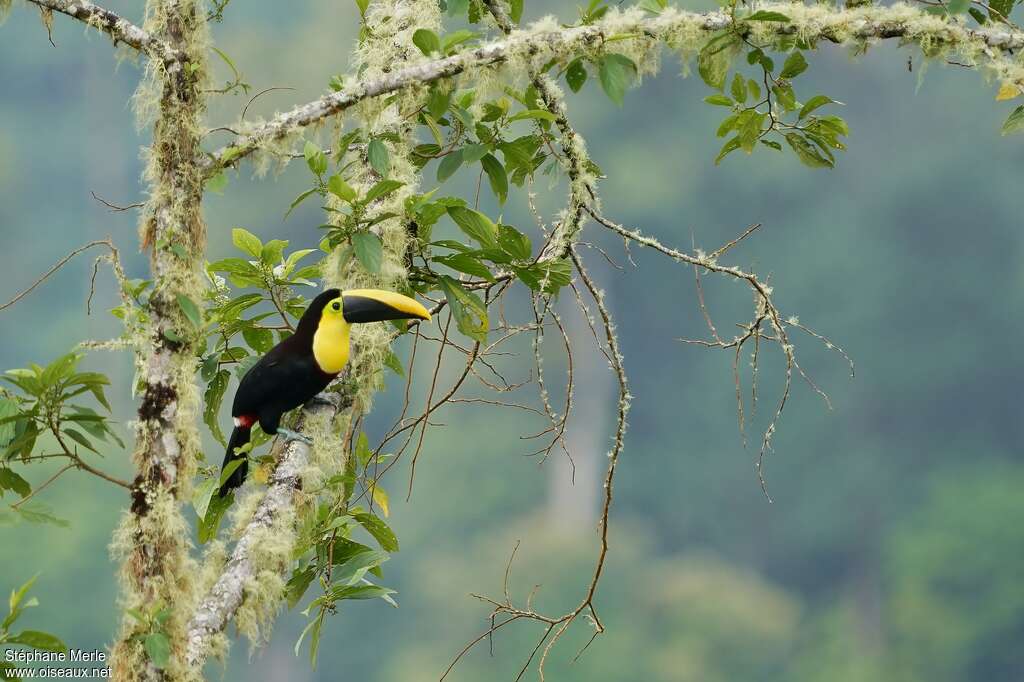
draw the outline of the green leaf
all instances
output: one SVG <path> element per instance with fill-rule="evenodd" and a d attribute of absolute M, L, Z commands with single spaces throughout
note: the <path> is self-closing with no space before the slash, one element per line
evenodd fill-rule
<path fill-rule="evenodd" d="M 223 194 L 223 192 L 229 183 L 228 177 L 224 171 L 221 171 L 206 181 L 205 185 L 205 189 L 218 195 Z"/>
<path fill-rule="evenodd" d="M 475 144 L 469 144 L 462 148 L 462 159 L 465 164 L 470 164 L 475 163 L 488 153 L 487 145 L 477 143 Z"/>
<path fill-rule="evenodd" d="M 739 134 L 726 142 L 720 150 L 714 162 L 717 166 L 722 159 L 730 153 L 738 149 L 742 146 L 741 140 Z"/>
<path fill-rule="evenodd" d="M 295 208 L 307 198 L 318 191 L 317 188 L 312 188 L 301 193 L 292 201 L 284 216 L 285 220 Z"/>
<path fill-rule="evenodd" d="M 169 662 L 170 656 L 170 643 L 168 637 L 163 632 L 156 632 L 145 635 L 144 642 L 144 648 L 150 660 L 155 667 L 159 669 L 165 668 Z"/>
<path fill-rule="evenodd" d="M 787 133 L 785 136 L 786 141 L 797 155 L 801 162 L 810 167 L 815 168 L 831 168 L 834 164 L 828 159 L 822 156 L 815 146 L 798 133 Z"/>
<path fill-rule="evenodd" d="M 413 42 L 421 51 L 425 56 L 431 56 L 433 53 L 441 51 L 441 45 L 440 40 L 436 33 L 428 29 L 420 28 L 413 35 Z"/>
<path fill-rule="evenodd" d="M 463 254 L 459 253 L 446 256 L 436 256 L 433 261 L 458 271 L 490 281 L 494 281 L 494 276 L 490 271 L 479 259 L 468 254 Z"/>
<path fill-rule="evenodd" d="M 698 72 L 704 82 L 709 86 L 717 90 L 723 90 L 732 58 L 736 39 L 730 32 L 712 38 L 701 50 L 698 56 Z"/>
<path fill-rule="evenodd" d="M 564 259 L 550 262 L 541 262 L 525 267 L 512 267 L 518 277 L 529 287 L 533 290 L 551 294 L 555 294 L 563 287 L 570 283 L 572 270 L 569 262 Z"/>
<path fill-rule="evenodd" d="M 588 73 L 582 58 L 578 57 L 567 66 L 565 77 L 567 84 L 574 93 L 579 92 L 585 84 L 588 77 Z"/>
<path fill-rule="evenodd" d="M 552 113 L 548 111 L 540 109 L 531 109 L 527 110 L 521 111 L 508 118 L 508 122 L 530 119 L 538 119 L 552 122 L 556 120 L 557 117 Z"/>
<path fill-rule="evenodd" d="M 389 350 L 385 356 L 384 360 L 384 364 L 396 374 L 400 377 L 405 377 L 405 369 L 397 355 L 393 352 Z"/>
<path fill-rule="evenodd" d="M 179 293 L 176 298 L 178 304 L 183 313 L 193 327 L 200 328 L 202 324 L 201 314 L 199 309 L 195 302 L 190 298 L 184 294 Z"/>
<path fill-rule="evenodd" d="M 427 110 L 433 119 L 440 119 L 449 108 L 452 92 L 451 90 L 440 87 L 436 83 L 431 86 L 428 95 L 427 105 Z"/>
<path fill-rule="evenodd" d="M 972 0 L 949 0 L 946 3 L 946 7 L 950 15 L 955 15 L 965 13 L 970 6 Z"/>
<path fill-rule="evenodd" d="M 716 106 L 724 106 L 731 107 L 733 104 L 733 100 L 729 97 L 723 94 L 714 94 L 704 98 L 704 102 Z"/>
<path fill-rule="evenodd" d="M 371 0 L 355 0 L 356 5 L 360 12 L 361 17 L 365 18 L 365 14 Z"/>
<path fill-rule="evenodd" d="M 55 525 L 59 527 L 69 527 L 69 522 L 54 515 L 49 507 L 40 503 L 32 504 L 31 503 L 17 507 L 17 514 L 24 520 L 30 523 Z"/>
<path fill-rule="evenodd" d="M 219 411 L 231 374 L 225 369 L 221 369 L 214 376 L 207 386 L 204 396 L 204 421 L 218 442 L 226 446 L 226 441 L 220 427 L 218 419 Z"/>
<path fill-rule="evenodd" d="M 482 167 L 488 178 L 490 187 L 500 204 L 504 204 L 507 198 L 508 192 L 508 181 L 507 174 L 504 167 L 498 159 L 491 154 L 485 154 L 480 161 Z"/>
<path fill-rule="evenodd" d="M 193 489 L 192 504 L 197 515 L 201 520 L 206 514 L 212 497 L 218 486 L 218 477 L 212 476 L 203 481 Z"/>
<path fill-rule="evenodd" d="M 18 474 L 9 468 L 4 467 L 0 469 L 0 488 L 10 490 L 24 498 L 31 493 L 31 487 L 29 483 Z"/>
<path fill-rule="evenodd" d="M 462 150 L 458 149 L 451 152 L 443 158 L 438 166 L 436 177 L 439 183 L 443 183 L 455 173 L 461 166 L 463 162 Z"/>
<path fill-rule="evenodd" d="M 531 257 L 532 249 L 531 243 L 529 237 L 512 226 L 504 225 L 500 225 L 498 235 L 498 245 L 503 251 L 518 260 L 527 260 Z"/>
<path fill-rule="evenodd" d="M 332 589 L 331 594 L 331 598 L 337 601 L 346 600 L 364 600 L 376 598 L 384 598 L 392 594 L 396 594 L 394 590 L 376 585 L 367 585 L 342 586 Z"/>
<path fill-rule="evenodd" d="M 283 253 L 289 242 L 285 240 L 273 239 L 263 245 L 261 251 L 260 260 L 266 267 L 271 267 L 283 261 Z"/>
<path fill-rule="evenodd" d="M 246 343 L 258 354 L 263 354 L 270 350 L 274 344 L 273 334 L 271 330 L 255 327 L 245 327 L 242 331 L 242 335 Z"/>
<path fill-rule="evenodd" d="M 781 107 L 787 111 L 793 111 L 796 107 L 795 95 L 791 86 L 787 84 L 779 86 L 773 86 L 772 91 L 775 96 L 777 101 Z"/>
<path fill-rule="evenodd" d="M 351 239 L 356 257 L 363 267 L 369 272 L 374 274 L 379 273 L 383 259 L 383 248 L 381 240 L 376 234 L 369 232 L 359 232 L 352 235 Z"/>
<path fill-rule="evenodd" d="M 235 454 L 240 455 L 233 459 L 223 466 L 218 476 L 214 478 L 217 486 L 222 486 L 230 478 L 234 471 L 242 465 L 246 461 L 247 457 L 242 457 L 242 455 L 247 455 L 251 450 L 253 446 L 248 444 L 240 446 L 234 448 Z M 264 439 L 268 438 L 264 433 Z"/>
<path fill-rule="evenodd" d="M 0 397 L 0 429 L 0 448 L 5 447 L 15 438 L 15 422 L 11 418 L 20 413 L 18 403 L 14 400 L 8 398 Z"/>
<path fill-rule="evenodd" d="M 80 445 L 93 452 L 99 454 L 87 438 L 80 432 L 74 429 L 69 428 L 61 429 L 61 432 L 69 437 Z"/>
<path fill-rule="evenodd" d="M 599 77 L 603 90 L 610 99 L 619 106 L 623 105 L 625 92 L 636 76 L 636 66 L 632 60 L 623 55 L 615 53 L 608 53 L 599 61 Z"/>
<path fill-rule="evenodd" d="M 387 176 L 390 170 L 390 159 L 389 152 L 385 144 L 380 140 L 375 138 L 369 141 L 367 152 L 369 161 L 371 166 L 382 178 Z"/>
<path fill-rule="evenodd" d="M 988 3 L 989 9 L 989 17 L 994 21 L 1001 22 L 1009 17 L 1015 3 L 1014 0 L 992 0 Z"/>
<path fill-rule="evenodd" d="M 242 227 L 237 227 L 232 229 L 232 240 L 235 247 L 255 258 L 259 258 L 262 251 L 262 243 L 259 238 Z"/>
<path fill-rule="evenodd" d="M 393 192 L 404 185 L 403 182 L 395 180 L 382 180 L 377 183 L 368 191 L 363 203 L 368 204 Z"/>
<path fill-rule="evenodd" d="M 839 103 L 826 96 L 822 95 L 816 95 L 807 101 L 800 110 L 798 115 L 798 119 L 802 119 L 818 108 L 827 104 Z"/>
<path fill-rule="evenodd" d="M 205 516 L 201 517 L 198 522 L 198 530 L 197 537 L 200 544 L 205 544 L 215 537 L 224 514 L 231 505 L 234 499 L 234 493 L 229 493 L 225 498 L 218 495 L 214 495 L 210 498 L 208 508 Z"/>
<path fill-rule="evenodd" d="M 7 639 L 7 643 L 22 644 L 37 649 L 55 652 L 64 652 L 68 649 L 61 639 L 51 634 L 39 631 L 31 630 L 25 630 Z"/>
<path fill-rule="evenodd" d="M 318 146 L 307 140 L 304 147 L 304 156 L 311 172 L 318 176 L 322 175 L 326 172 L 328 163 L 325 154 Z"/>
<path fill-rule="evenodd" d="M 519 23 L 521 18 L 524 6 L 524 0 L 509 0 L 509 9 L 510 17 L 514 23 Z"/>
<path fill-rule="evenodd" d="M 316 576 L 316 567 L 311 565 L 301 570 L 294 571 L 286 584 L 285 593 L 289 608 L 294 608 L 302 598 L 312 581 Z"/>
<path fill-rule="evenodd" d="M 747 87 L 750 97 L 755 101 L 760 101 L 762 96 L 761 87 L 756 80 L 750 79 L 747 82 Z"/>
<path fill-rule="evenodd" d="M 369 532 L 383 549 L 388 552 L 395 552 L 399 551 L 399 544 L 397 539 L 393 532 L 385 522 L 375 515 L 370 513 L 353 514 L 353 518 Z"/>
<path fill-rule="evenodd" d="M 447 0 L 447 10 L 448 16 L 454 17 L 459 16 L 463 17 L 466 16 L 469 5 L 469 0 Z"/>
<path fill-rule="evenodd" d="M 802 53 L 798 51 L 789 55 L 786 60 L 780 73 L 781 78 L 791 79 L 802 73 L 808 68 L 808 64 Z"/>
<path fill-rule="evenodd" d="M 441 42 L 440 51 L 445 54 L 449 54 L 455 46 L 476 38 L 478 34 L 472 31 L 465 29 L 459 29 L 449 34 L 445 35 Z"/>
<path fill-rule="evenodd" d="M 31 578 L 16 590 L 12 590 L 9 599 L 9 614 L 0 625 L 0 630 L 7 630 L 18 618 L 25 608 L 37 605 L 38 601 L 33 598 L 29 600 L 22 605 L 22 601 L 37 580 L 38 575 Z"/>
<path fill-rule="evenodd" d="M 745 104 L 747 97 L 747 92 L 745 79 L 738 71 L 734 76 L 731 86 L 731 93 L 734 99 L 740 104 Z"/>
<path fill-rule="evenodd" d="M 460 282 L 454 279 L 444 275 L 438 278 L 439 286 L 444 293 L 456 320 L 459 331 L 469 337 L 482 343 L 486 341 L 489 322 L 486 307 L 479 297 L 463 288 Z"/>
<path fill-rule="evenodd" d="M 1016 133 L 1024 130 L 1024 104 L 1015 108 L 1003 124 L 1001 131 L 1001 135 L 1006 135 Z"/>
<path fill-rule="evenodd" d="M 459 206 L 448 207 L 448 214 L 463 232 L 486 248 L 498 248 L 497 229 L 491 220 L 485 215 L 475 210 Z"/>
<path fill-rule="evenodd" d="M 332 571 L 332 577 L 336 585 L 352 586 L 360 582 L 369 570 L 376 567 L 389 560 L 389 554 L 376 550 L 369 550 L 357 554 L 340 565 Z"/>
<path fill-rule="evenodd" d="M 327 186 L 329 191 L 341 200 L 351 203 L 356 199 L 357 195 L 356 191 L 347 183 L 342 179 L 340 175 L 335 174 L 328 179 Z M 310 193 L 316 190 L 309 190 Z"/>
<path fill-rule="evenodd" d="M 781 13 L 773 11 L 760 10 L 746 17 L 742 17 L 741 20 L 752 21 L 781 22 L 787 22 L 791 21 L 789 17 Z"/>

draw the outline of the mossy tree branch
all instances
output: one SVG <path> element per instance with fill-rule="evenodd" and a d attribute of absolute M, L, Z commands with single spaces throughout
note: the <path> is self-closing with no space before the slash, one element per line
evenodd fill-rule
<path fill-rule="evenodd" d="M 291 544 L 294 540 L 295 507 L 301 496 L 297 491 L 308 486 L 309 478 L 330 473 L 322 469 L 344 470 L 350 454 L 347 439 L 341 442 L 341 451 L 326 451 L 327 462 L 302 442 L 292 442 L 286 447 L 254 512 L 239 529 L 238 542 L 188 623 L 186 661 L 196 672 L 233 618 L 243 631 L 242 621 L 264 626 L 264 615 L 276 613 L 283 598 L 281 575 L 292 563 Z M 364 123 L 369 138 L 397 140 L 389 143 L 390 177 L 403 183 L 399 190 L 370 204 L 367 216 L 381 216 L 372 229 L 383 245 L 382 265 L 377 273 L 369 273 L 355 260 L 343 258 L 341 246 L 326 259 L 322 274 L 326 286 L 342 288 L 377 287 L 402 290 L 406 285 L 406 252 L 409 242 L 406 224 L 401 217 L 403 201 L 414 192 L 420 178 L 409 158 L 414 124 L 398 102 L 367 114 Z M 299 425 L 320 424 L 319 432 L 337 435 L 367 411 L 394 333 L 382 325 L 357 325 L 352 332 L 353 356 L 337 393 L 326 393 L 300 411 Z M 356 53 L 367 77 L 379 76 L 414 59 L 417 51 L 412 42 L 413 31 L 426 25 L 437 28 L 441 21 L 435 0 L 385 0 L 370 7 L 366 19 L 369 36 Z M 382 178 L 372 167 L 363 144 L 349 180 L 358 191 L 365 192 Z M 268 550 L 264 541 L 269 532 L 289 536 L 274 550 Z M 331 448 L 318 440 L 316 448 Z M 344 506 L 347 499 L 331 501 Z M 260 580 L 273 588 L 264 590 Z M 333 196 L 327 202 L 340 205 Z"/>
<path fill-rule="evenodd" d="M 294 505 L 296 493 L 301 487 L 301 477 L 310 460 L 311 448 L 302 441 L 292 440 L 278 454 L 278 464 L 268 482 L 267 489 L 213 586 L 203 598 L 188 624 L 186 661 L 191 666 L 201 666 L 206 658 L 212 639 L 224 631 L 242 603 L 246 584 L 253 579 L 261 568 L 254 560 L 257 550 L 255 545 L 274 523 Z M 328 392 L 320 395 L 303 408 L 300 427 L 310 420 L 331 421 L 342 411 L 351 406 L 352 395 Z"/>
<path fill-rule="evenodd" d="M 117 14 L 109 10 L 85 0 L 25 0 L 46 11 L 57 12 L 78 20 L 108 34 L 115 44 L 122 43 L 164 63 L 183 61 L 185 53 L 166 41 L 161 39 Z"/>
<path fill-rule="evenodd" d="M 186 310 L 194 309 L 203 292 L 198 268 L 205 254 L 205 227 L 201 211 L 202 177 L 198 167 L 200 122 L 206 106 L 203 95 L 207 44 L 206 15 L 199 0 L 149 0 L 146 11 L 146 30 L 188 56 L 188 63 L 147 64 L 147 79 L 140 91 L 158 96 L 158 111 L 144 176 L 149 186 L 149 198 L 141 217 L 140 234 L 143 248 L 149 250 L 153 288 L 148 299 L 149 320 L 138 343 L 137 370 L 143 398 L 138 411 L 134 460 L 137 470 L 131 493 L 131 506 L 115 537 L 114 548 L 122 554 L 122 602 L 126 608 L 144 611 L 179 602 L 191 595 L 194 566 L 189 556 L 187 526 L 182 513 L 182 500 L 188 498 L 200 444 L 196 417 L 199 398 L 195 382 L 198 329 Z M 168 661 L 160 666 L 142 646 L 146 630 L 133 616 L 126 615 L 111 660 L 114 677 L 120 680 L 180 679 L 185 645 L 185 615 L 177 608 L 161 626 L 169 650 Z"/>
<path fill-rule="evenodd" d="M 562 29 L 546 19 L 501 38 L 440 59 L 422 61 L 374 77 L 362 76 L 342 89 L 296 107 L 264 123 L 247 128 L 235 143 L 221 148 L 203 163 L 208 176 L 245 158 L 267 144 L 347 110 L 365 100 L 517 60 L 524 60 L 533 65 L 542 65 L 555 58 L 608 51 L 620 51 L 632 41 L 662 43 L 689 56 L 695 53 L 711 34 L 733 27 L 766 43 L 794 34 L 809 41 L 825 41 L 837 44 L 864 44 L 873 40 L 900 39 L 914 43 L 927 51 L 944 50 L 960 54 L 994 70 L 999 78 L 1024 85 L 1024 68 L 1017 64 L 1011 53 L 1024 46 L 1024 32 L 999 23 L 977 28 L 929 15 L 915 7 L 903 4 L 845 9 L 822 5 L 807 6 L 784 3 L 764 3 L 759 10 L 781 12 L 791 19 L 787 22 L 741 22 L 722 10 L 700 13 L 671 9 L 654 16 L 637 9 L 611 12 L 593 24 Z"/>

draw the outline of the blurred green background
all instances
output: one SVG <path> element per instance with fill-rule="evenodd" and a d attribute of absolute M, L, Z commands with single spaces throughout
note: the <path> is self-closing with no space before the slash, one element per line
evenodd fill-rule
<path fill-rule="evenodd" d="M 764 228 L 725 260 L 769 274 L 781 307 L 846 348 L 858 365 L 852 382 L 844 363 L 809 337 L 796 336 L 801 363 L 835 403 L 832 413 L 798 380 L 766 465 L 773 505 L 761 493 L 753 466 L 757 448 L 743 449 L 737 429 L 730 354 L 682 345 L 678 337 L 705 337 L 691 271 L 636 249 L 632 268 L 617 243 L 591 224 L 586 239 L 607 249 L 622 271 L 585 252 L 616 314 L 635 400 L 617 484 L 609 563 L 596 604 L 608 629 L 575 664 L 569 662 L 591 631 L 581 622 L 548 657 L 548 680 L 864 680 L 1024 680 L 1024 469 L 1018 389 L 1022 263 L 1020 140 L 998 136 L 1008 109 L 975 71 L 939 65 L 908 71 L 907 51 L 886 45 L 858 58 L 828 47 L 812 57 L 806 85 L 843 102 L 853 137 L 834 171 L 807 170 L 789 153 L 734 154 L 716 168 L 718 109 L 701 103 L 708 90 L 697 78 L 683 79 L 674 57 L 615 108 L 592 82 L 567 104 L 608 179 L 601 184 L 606 215 L 682 247 L 715 248 L 756 221 Z M 505 562 L 520 541 L 510 585 L 518 603 L 539 583 L 538 607 L 555 613 L 579 603 L 597 550 L 596 507 L 614 411 L 614 385 L 568 299 L 562 304 L 579 350 L 577 415 L 569 434 L 578 467 L 574 486 L 559 455 L 540 466 L 520 436 L 542 427 L 531 415 L 461 405 L 441 413 L 420 458 L 413 499 L 404 503 L 408 458 L 390 480 L 392 517 L 403 548 L 385 568 L 386 584 L 398 589 L 398 611 L 377 600 L 349 605 L 326 625 L 317 671 L 291 651 L 305 618 L 285 613 L 263 649 L 237 643 L 227 669 L 210 665 L 212 680 L 436 680 L 461 648 L 487 627 L 487 608 L 468 593 L 500 596 Z M 131 213 L 109 213 L 89 192 L 121 204 L 141 200 L 139 151 L 148 134 L 136 131 L 129 100 L 140 72 L 134 63 L 118 60 L 105 39 L 57 16 L 52 49 L 35 10 L 18 5 L 0 33 L 0 198 L 2 299 L 16 293 L 73 246 L 110 234 L 122 248 L 131 277 L 145 274 Z M 117 622 L 115 569 L 106 546 L 127 498 L 118 490 L 85 475 L 60 481 L 42 497 L 73 523 L 69 529 L 23 525 L 0 529 L 0 590 L 13 587 L 38 572 L 40 605 L 25 624 L 54 631 L 75 648 L 109 644 Z M 214 36 L 255 88 L 290 87 L 261 97 L 252 109 L 264 116 L 319 95 L 331 75 L 346 70 L 357 23 L 354 2 L 232 3 Z M 91 263 L 80 258 L 20 305 L 2 312 L 1 367 L 49 361 L 79 340 L 116 335 L 113 317 L 84 311 Z M 299 163 L 276 178 L 253 179 L 247 166 L 206 203 L 211 259 L 229 255 L 232 226 L 292 240 L 292 248 L 315 246 L 321 216 L 311 201 L 283 222 L 285 207 L 309 182 Z M 541 632 L 536 624 L 516 624 L 471 651 L 449 680 L 514 679 Z M 704 286 L 719 330 L 749 319 L 750 297 L 738 284 L 707 278 Z M 86 363 L 111 374 L 118 415 L 131 416 L 129 358 L 94 353 Z M 747 428 L 753 444 L 778 396 L 780 354 L 772 349 L 763 360 L 760 409 Z M 379 436 L 401 407 L 396 383 L 378 398 L 368 431 Z M 235 120 L 246 98 L 227 96 L 212 104 L 211 126 Z M 533 230 L 520 192 L 506 210 L 506 221 Z M 549 192 L 539 181 L 540 207 L 550 218 L 565 196 L 561 187 Z M 552 10 L 571 22 L 575 7 L 527 2 L 527 18 Z M 442 192 L 472 192 L 476 176 L 463 169 Z M 106 468 L 128 475 L 127 453 L 109 451 Z M 142 2 L 109 2 L 111 8 L 138 20 Z M 505 360 L 516 378 L 527 375 L 528 354 Z M 557 390 L 563 365 L 553 345 L 548 367 Z M 114 291 L 103 274 L 100 303 L 113 305 Z M 424 190 L 436 184 L 428 166 Z"/>

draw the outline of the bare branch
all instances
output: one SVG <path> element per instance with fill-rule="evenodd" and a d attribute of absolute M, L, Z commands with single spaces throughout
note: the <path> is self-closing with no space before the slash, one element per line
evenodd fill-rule
<path fill-rule="evenodd" d="M 13 305 L 29 294 L 41 284 L 77 255 L 95 246 L 106 246 L 116 257 L 117 251 L 109 237 L 105 239 L 92 241 L 72 251 L 61 259 L 45 273 L 39 277 L 36 281 L 27 288 L 16 295 L 10 300 L 0 305 L 0 311 L 1 311 Z"/>

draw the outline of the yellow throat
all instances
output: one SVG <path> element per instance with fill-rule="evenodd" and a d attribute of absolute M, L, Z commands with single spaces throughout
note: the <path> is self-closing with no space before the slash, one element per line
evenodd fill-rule
<path fill-rule="evenodd" d="M 338 314 L 332 315 L 325 312 L 320 320 L 313 337 L 313 352 L 316 363 L 323 372 L 330 374 L 335 374 L 340 372 L 346 364 L 349 356 L 350 347 L 349 324 Z"/>

